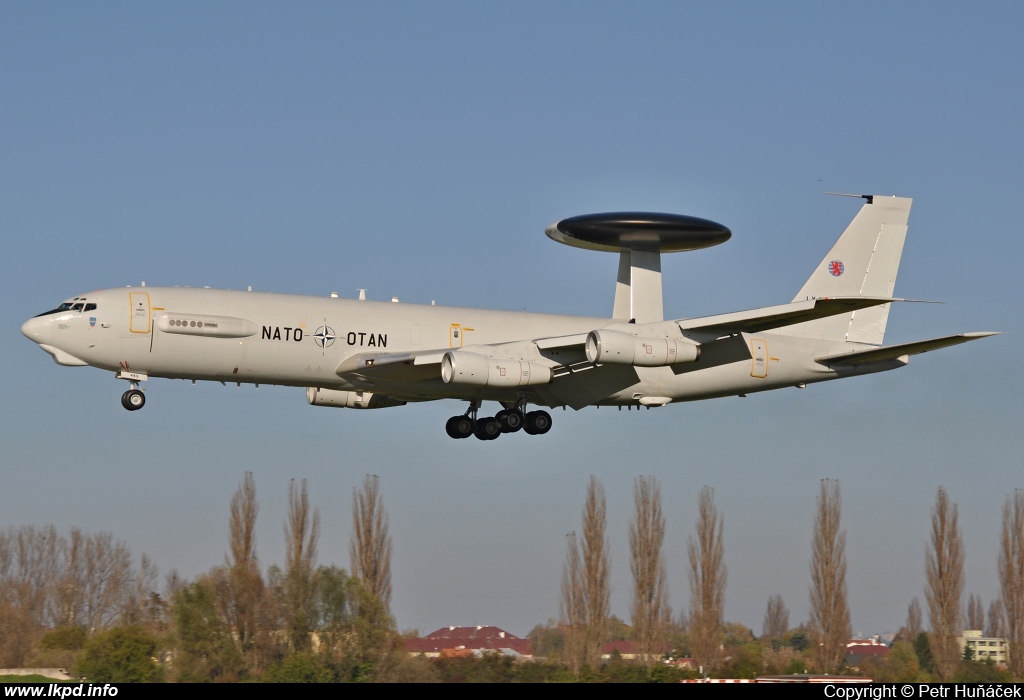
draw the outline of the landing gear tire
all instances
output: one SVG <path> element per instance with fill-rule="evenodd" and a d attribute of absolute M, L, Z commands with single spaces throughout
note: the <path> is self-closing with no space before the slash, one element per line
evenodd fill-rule
<path fill-rule="evenodd" d="M 473 434 L 473 422 L 468 416 L 454 416 L 446 422 L 446 431 L 448 435 L 454 439 L 459 439 L 466 438 Z"/>
<path fill-rule="evenodd" d="M 133 411 L 141 409 L 145 404 L 145 396 L 142 391 L 136 389 L 132 389 L 123 393 L 121 401 L 123 406 L 126 410 Z"/>
<path fill-rule="evenodd" d="M 541 435 L 546 433 L 550 430 L 552 423 L 551 415 L 544 411 L 534 411 L 526 414 L 525 418 L 524 429 L 529 435 Z"/>
<path fill-rule="evenodd" d="M 477 420 L 475 432 L 476 437 L 481 440 L 491 440 L 495 439 L 501 435 L 501 425 L 496 418 L 484 418 Z"/>
<path fill-rule="evenodd" d="M 519 410 L 515 409 L 499 411 L 495 417 L 501 427 L 501 432 L 506 433 L 512 433 L 517 432 L 524 427 L 525 418 Z"/>

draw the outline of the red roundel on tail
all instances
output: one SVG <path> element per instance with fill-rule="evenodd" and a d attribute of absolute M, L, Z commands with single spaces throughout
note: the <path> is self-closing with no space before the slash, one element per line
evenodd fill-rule
<path fill-rule="evenodd" d="M 834 260 L 828 263 L 828 270 L 830 274 L 836 277 L 841 276 L 843 273 L 845 268 L 842 262 L 838 260 Z"/>

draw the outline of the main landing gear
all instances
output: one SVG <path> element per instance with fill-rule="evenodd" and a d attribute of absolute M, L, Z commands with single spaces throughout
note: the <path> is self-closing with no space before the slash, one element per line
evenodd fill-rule
<path fill-rule="evenodd" d="M 445 429 L 448 435 L 456 440 L 474 435 L 481 440 L 494 440 L 503 433 L 513 433 L 522 430 L 531 435 L 539 435 L 547 433 L 551 429 L 552 420 L 550 414 L 542 410 L 533 411 L 524 413 L 525 402 L 519 402 L 513 408 L 500 410 L 494 417 L 478 417 L 480 401 L 470 401 L 470 407 L 464 415 L 451 417 L 446 423 Z"/>

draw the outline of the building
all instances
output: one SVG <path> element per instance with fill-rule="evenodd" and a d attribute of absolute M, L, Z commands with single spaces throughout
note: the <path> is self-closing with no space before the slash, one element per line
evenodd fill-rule
<path fill-rule="evenodd" d="M 858 669 L 870 662 L 882 662 L 887 658 L 891 649 L 876 637 L 868 639 L 852 639 L 846 646 L 847 653 L 846 664 L 853 669 Z"/>
<path fill-rule="evenodd" d="M 481 626 L 469 627 L 451 626 L 442 628 L 416 639 L 407 639 L 404 643 L 406 651 L 411 655 L 432 658 L 443 656 L 479 656 L 485 653 L 497 653 L 524 659 L 533 659 L 531 640 L 519 638 L 499 628 L 492 626 Z"/>
<path fill-rule="evenodd" d="M 1004 638 L 987 637 L 983 636 L 983 630 L 964 630 L 962 635 L 958 637 L 958 644 L 960 648 L 972 651 L 974 660 L 981 661 L 990 661 L 1000 666 L 1004 666 L 1007 662 L 1007 642 Z"/>

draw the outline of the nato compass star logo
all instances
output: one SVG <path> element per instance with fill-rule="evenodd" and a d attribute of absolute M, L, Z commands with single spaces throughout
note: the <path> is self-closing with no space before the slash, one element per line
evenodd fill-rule
<path fill-rule="evenodd" d="M 326 324 L 326 318 L 325 320 L 325 324 L 319 327 L 314 334 L 314 338 L 317 346 L 323 349 L 332 346 L 336 339 L 335 331 Z"/>

